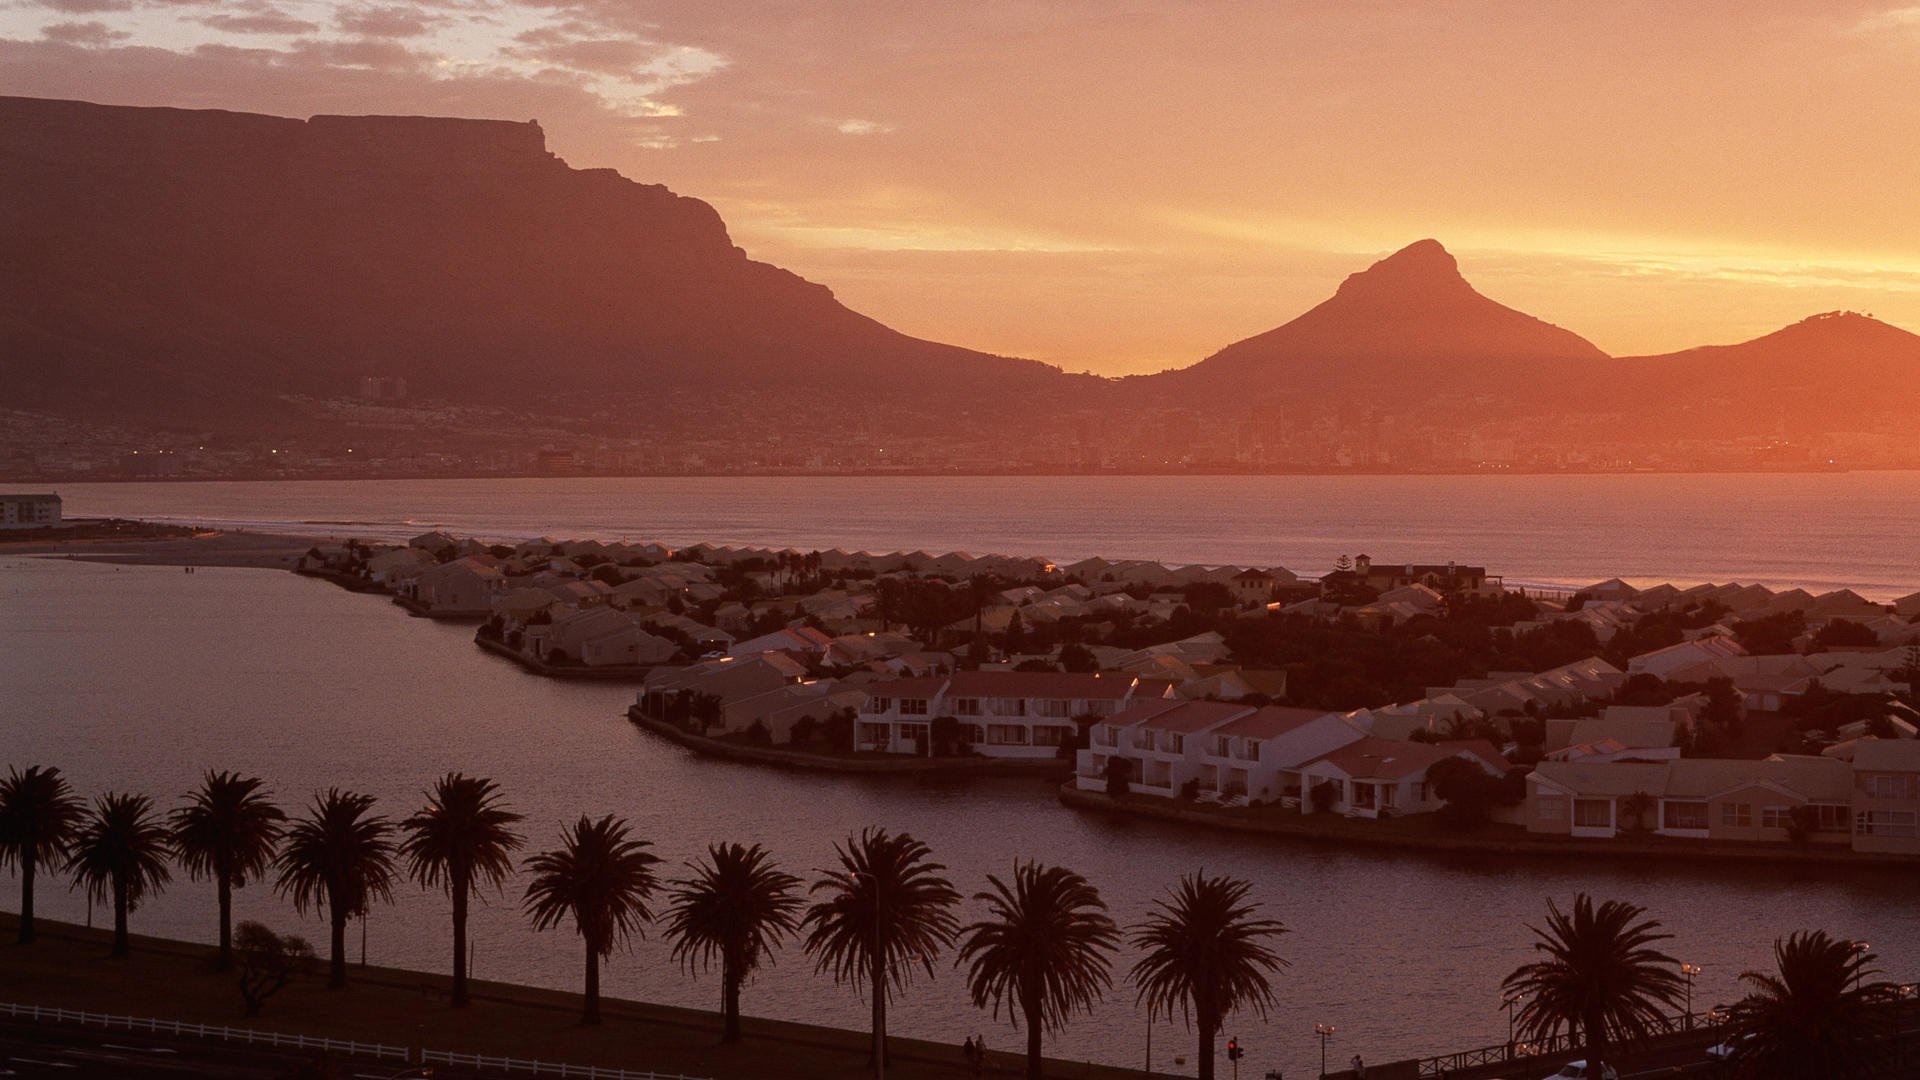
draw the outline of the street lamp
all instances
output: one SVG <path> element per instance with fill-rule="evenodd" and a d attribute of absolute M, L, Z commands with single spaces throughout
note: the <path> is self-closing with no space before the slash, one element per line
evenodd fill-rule
<path fill-rule="evenodd" d="M 1321 1057 L 1320 1077 L 1324 1078 L 1327 1074 L 1326 1060 L 1327 1044 L 1337 1029 L 1334 1025 L 1322 1023 L 1316 1023 L 1313 1028 L 1320 1041 Z"/>
<path fill-rule="evenodd" d="M 1693 1016 L 1691 1010 L 1691 993 L 1694 977 L 1702 973 L 1702 968 L 1696 965 L 1683 962 L 1680 966 L 1686 982 L 1685 1005 L 1685 1017 L 1684 1024 L 1687 1030 L 1691 1030 L 1693 1025 Z"/>
<path fill-rule="evenodd" d="M 1522 999 L 1516 994 L 1503 997 L 1502 1008 L 1507 1012 L 1509 1021 L 1509 1034 L 1507 1042 L 1507 1056 L 1509 1060 L 1514 1056 L 1515 1032 L 1515 1011 L 1520 1004 Z"/>
<path fill-rule="evenodd" d="M 1871 945 L 1864 941 L 1852 941 L 1849 946 L 1851 954 L 1864 957 L 1855 969 L 1854 976 L 1854 990 L 1858 991 L 1865 966 L 1864 956 L 1871 949 Z"/>

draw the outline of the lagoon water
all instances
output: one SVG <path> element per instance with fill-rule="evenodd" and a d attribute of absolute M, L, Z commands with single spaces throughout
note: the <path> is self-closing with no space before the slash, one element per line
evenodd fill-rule
<path fill-rule="evenodd" d="M 1920 909 L 1909 873 L 1564 861 L 1513 863 L 1482 857 L 1424 857 L 1201 832 L 1067 811 L 1039 781 L 941 782 L 816 776 L 703 760 L 636 730 L 622 717 L 631 689 L 542 681 L 473 647 L 470 628 L 407 618 L 387 601 L 278 571 L 117 566 L 0 556 L 0 764 L 57 763 L 86 795 L 117 789 L 145 790 L 171 806 L 208 767 L 259 773 L 288 804 L 333 784 L 370 792 L 395 817 L 414 809 L 427 782 L 454 768 L 499 778 L 537 846 L 554 844 L 563 823 L 583 813 L 626 815 L 674 870 L 714 840 L 760 841 L 803 877 L 830 862 L 832 842 L 872 824 L 925 838 L 966 894 L 1028 856 L 1064 863 L 1095 881 L 1122 922 L 1138 920 L 1182 873 L 1198 868 L 1251 878 L 1267 911 L 1291 927 L 1274 1015 L 1233 1019 L 1227 1032 L 1249 1047 L 1248 1074 L 1313 1075 L 1316 1021 L 1337 1025 L 1336 1060 L 1359 1053 L 1372 1063 L 1496 1042 L 1506 1037 L 1498 981 L 1529 954 L 1526 924 L 1580 890 L 1642 903 L 1674 933 L 1670 952 L 1703 967 L 1695 1005 L 1731 1000 L 1740 970 L 1765 964 L 1773 937 L 1814 926 L 1873 943 L 1893 977 L 1920 977 Z M 554 502 L 484 512 L 427 483 L 447 500 L 403 512 L 383 485 L 369 485 L 348 515 L 399 522 L 404 516 L 493 533 L 597 531 L 893 547 L 936 542 L 920 530 L 930 510 L 892 504 L 892 525 L 878 523 L 872 499 L 847 497 L 806 536 L 792 536 L 794 523 L 736 510 L 702 528 L 694 511 L 647 507 L 541 518 Z M 1348 527 L 1308 542 L 1168 532 L 1165 496 L 1143 480 L 1135 497 L 1090 508 L 1083 524 L 1107 553 L 1310 562 L 1366 532 Z M 577 988 L 583 954 L 571 933 L 534 934 L 515 910 L 520 881 L 474 913 L 478 976 Z M 67 489 L 72 513 L 171 511 L 192 519 L 323 515 L 305 486 L 271 487 L 268 509 L 251 495 L 221 505 L 183 484 L 159 489 Z M 790 948 L 745 991 L 749 1013 L 859 1027 L 865 1008 Z M 368 921 L 368 953 L 375 962 L 447 971 L 446 899 L 406 886 Z M 942 964 L 898 1005 L 895 1032 L 955 1041 L 979 1031 L 998 1049 L 1018 1046 L 1018 1033 L 969 1006 L 958 973 Z M 655 936 L 612 960 L 605 987 L 613 994 L 712 1008 L 718 981 L 684 976 Z M 1049 1044 L 1059 1056 L 1126 1064 L 1142 1062 L 1147 1025 L 1124 988 Z M 1440 540 L 1369 543 L 1379 551 L 1460 555 L 1472 535 L 1490 562 L 1552 579 L 1557 558 L 1479 520 Z M 135 931 L 211 941 L 214 900 L 209 885 L 179 880 L 134 915 Z M 1795 575 L 1817 543 L 1755 541 L 1749 563 L 1660 563 L 1659 574 L 1758 577 L 1763 558 Z M 998 543 L 990 521 L 942 546 L 1056 550 L 1069 510 Z M 324 940 L 325 928 L 256 885 L 239 893 L 236 913 Z M 1152 1036 L 1154 1066 L 1192 1075 L 1190 1039 L 1176 1024 L 1160 1023 Z M 1882 549 L 1874 562 L 1827 561 L 1817 574 L 1838 581 L 1892 581 L 1901 570 Z M 53 918 L 86 919 L 84 898 L 43 877 L 40 909 Z M 1853 534 L 1863 521 L 1915 512 L 1882 495 L 1841 524 L 1806 524 Z M 1634 549 L 1629 535 L 1588 540 L 1590 552 Z M 0 875 L 0 909 L 17 910 L 17 885 Z M 927 503 L 956 497 L 928 485 Z"/>
<path fill-rule="evenodd" d="M 1637 583 L 1757 582 L 1771 587 L 1850 588 L 1880 600 L 1920 590 L 1920 471 L 1780 474 L 1484 475 L 1442 476 L 749 477 L 79 484 L 62 486 L 68 516 L 112 515 L 289 531 L 404 538 L 430 527 L 492 538 L 556 536 L 877 550 L 961 550 L 1072 559 L 1093 555 L 1186 563 L 1278 565 L 1317 576 L 1343 554 L 1369 553 L 1379 562 L 1483 563 L 1512 582 L 1584 584 L 1615 575 Z"/>

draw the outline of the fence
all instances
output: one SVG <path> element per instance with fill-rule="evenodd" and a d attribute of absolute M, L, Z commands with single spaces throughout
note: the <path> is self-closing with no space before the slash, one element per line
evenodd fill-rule
<path fill-rule="evenodd" d="M 63 1022 L 136 1032 L 205 1038 L 278 1048 L 310 1050 L 383 1060 L 409 1061 L 409 1048 L 252 1029 L 190 1023 L 7 1003 L 0 1003 L 0 1014 L 36 1022 Z"/>
<path fill-rule="evenodd" d="M 1561 1033 L 1544 1040 L 1500 1044 L 1419 1060 L 1418 1073 L 1422 1080 L 1435 1080 L 1470 1070 L 1536 1058 L 1551 1059 L 1567 1056 L 1580 1048 L 1571 1034 Z M 1725 1022 L 1725 1012 L 1708 1011 L 1694 1014 L 1661 1017 L 1653 1026 L 1653 1036 L 1711 1033 Z"/>
<path fill-rule="evenodd" d="M 565 1080 L 701 1080 L 691 1076 L 478 1055 L 402 1047 L 252 1029 L 190 1023 L 0 1002 L 0 1016 L 43 1022 L 71 1023 L 123 1031 L 210 1039 L 282 1049 L 311 1050 L 371 1059 L 424 1064 L 440 1064 L 508 1075 L 561 1078 Z"/>

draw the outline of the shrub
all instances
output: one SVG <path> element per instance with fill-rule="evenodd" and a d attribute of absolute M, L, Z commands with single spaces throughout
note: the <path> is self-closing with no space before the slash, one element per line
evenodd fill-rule
<path fill-rule="evenodd" d="M 314 951 L 308 942 L 296 935 L 280 935 L 260 923 L 250 920 L 239 923 L 233 930 L 233 945 L 238 961 L 238 981 L 245 1017 L 259 1016 L 266 1000 L 311 968 L 314 961 Z"/>
<path fill-rule="evenodd" d="M 1109 757 L 1105 772 L 1106 794 L 1116 799 L 1129 794 L 1132 768 L 1128 759 L 1117 756 Z"/>
<path fill-rule="evenodd" d="M 1332 780 L 1321 780 L 1309 789 L 1309 799 L 1314 811 L 1318 813 L 1330 812 L 1338 799 L 1339 793 L 1337 785 Z"/>

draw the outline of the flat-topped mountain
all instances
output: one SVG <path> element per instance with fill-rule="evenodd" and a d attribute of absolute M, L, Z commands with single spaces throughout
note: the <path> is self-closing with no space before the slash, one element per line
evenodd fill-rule
<path fill-rule="evenodd" d="M 1241 394 L 1325 390 L 1365 384 L 1369 392 L 1403 396 L 1401 390 L 1440 390 L 1502 380 L 1557 375 L 1572 366 L 1605 362 L 1607 354 L 1576 334 L 1500 304 L 1480 294 L 1460 273 L 1455 259 L 1438 241 L 1427 239 L 1416 242 L 1348 277 L 1332 297 L 1278 328 L 1235 343 L 1173 376 L 1187 385 Z"/>
<path fill-rule="evenodd" d="M 825 287 L 743 255 L 710 205 L 603 169 L 575 170 L 548 152 L 536 123 L 409 117 L 316 117 L 308 121 L 247 114 L 0 97 L 0 351 L 17 359 L 0 389 L 0 403 L 209 418 L 276 410 L 276 394 L 337 395 L 366 373 L 407 378 L 417 395 L 499 401 L 580 391 L 775 392 L 956 393 L 1027 402 L 1087 381 L 1046 366 L 913 339 L 843 307 Z"/>

